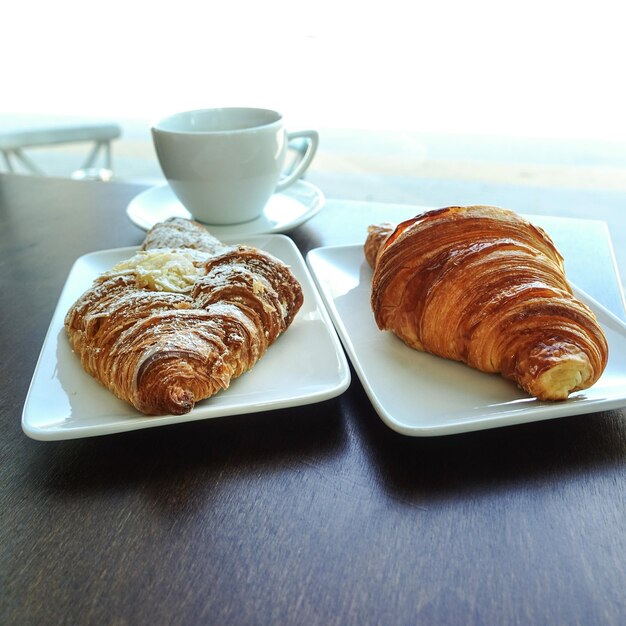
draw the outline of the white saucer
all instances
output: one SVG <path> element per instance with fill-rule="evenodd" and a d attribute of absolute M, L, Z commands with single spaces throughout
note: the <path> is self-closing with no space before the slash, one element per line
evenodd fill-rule
<path fill-rule="evenodd" d="M 248 222 L 232 225 L 207 225 L 212 234 L 219 238 L 235 235 L 240 236 L 285 232 L 303 223 L 313 217 L 320 210 L 324 203 L 324 195 L 317 187 L 303 180 L 299 180 L 285 190 L 275 194 L 271 197 L 259 218 Z M 157 223 L 172 217 L 180 217 L 191 218 L 191 214 L 175 196 L 169 185 L 165 184 L 144 191 L 134 198 L 129 204 L 126 212 L 131 221 L 140 228 L 147 230 Z"/>

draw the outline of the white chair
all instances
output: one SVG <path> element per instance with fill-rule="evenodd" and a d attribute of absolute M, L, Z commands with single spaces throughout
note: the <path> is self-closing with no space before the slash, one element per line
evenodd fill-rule
<path fill-rule="evenodd" d="M 0 152 L 2 152 L 4 163 L 8 171 L 14 173 L 18 171 L 16 167 L 18 162 L 29 174 L 40 175 L 45 175 L 44 171 L 24 153 L 25 149 L 46 147 L 63 144 L 88 142 L 94 144 L 81 167 L 72 173 L 72 178 L 91 178 L 105 180 L 111 179 L 113 173 L 112 169 L 111 142 L 121 135 L 121 128 L 115 124 L 92 124 L 88 125 L 72 125 L 40 128 L 0 131 Z M 101 154 L 103 158 L 103 167 L 97 168 L 96 163 Z"/>

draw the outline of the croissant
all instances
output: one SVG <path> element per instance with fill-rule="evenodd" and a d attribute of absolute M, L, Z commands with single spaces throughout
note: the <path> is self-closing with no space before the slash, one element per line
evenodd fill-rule
<path fill-rule="evenodd" d="M 188 413 L 197 401 L 207 398 L 228 387 L 231 380 L 249 370 L 291 323 L 303 302 L 301 286 L 286 265 L 266 252 L 247 246 L 225 246 L 198 224 L 179 217 L 157 225 L 148 233 L 141 250 L 99 277 L 68 311 L 64 322 L 68 338 L 84 369 L 118 397 L 148 415 Z"/>
<path fill-rule="evenodd" d="M 597 381 L 606 366 L 608 355 L 607 341 L 592 311 L 574 297 L 565 276 L 563 259 L 546 233 L 511 211 L 487 206 L 456 206 L 426 212 L 400 224 L 395 228 L 388 225 L 370 226 L 364 248 L 366 259 L 373 269 L 371 304 L 378 328 L 390 330 L 412 348 L 464 363 L 481 371 L 500 374 L 540 400 L 563 400 L 572 392 L 590 387 Z"/>

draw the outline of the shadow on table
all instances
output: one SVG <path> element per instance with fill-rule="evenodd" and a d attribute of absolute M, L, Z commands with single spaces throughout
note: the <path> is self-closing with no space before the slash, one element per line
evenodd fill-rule
<path fill-rule="evenodd" d="M 47 442 L 34 451 L 28 470 L 33 490 L 42 487 L 48 492 L 72 498 L 72 493 L 83 495 L 93 492 L 112 492 L 130 489 L 145 491 L 163 504 L 162 492 L 171 494 L 179 488 L 186 501 L 195 495 L 205 494 L 198 499 L 205 502 L 231 481 L 241 480 L 250 475 L 270 476 L 274 473 L 286 471 L 308 459 L 327 460 L 340 455 L 346 444 L 346 436 L 340 411 L 334 407 L 338 399 L 269 413 L 258 413 L 196 421 L 120 434 L 61 442 Z"/>
<path fill-rule="evenodd" d="M 442 498 L 474 497 L 504 489 L 526 488 L 569 481 L 585 474 L 592 474 L 624 463 L 626 444 L 626 423 L 623 413 L 613 412 L 574 416 L 507 427 L 448 436 L 420 438 L 403 436 L 385 426 L 373 409 L 362 406 L 357 429 L 362 437 L 362 442 L 388 495 L 396 500 L 415 505 Z"/>

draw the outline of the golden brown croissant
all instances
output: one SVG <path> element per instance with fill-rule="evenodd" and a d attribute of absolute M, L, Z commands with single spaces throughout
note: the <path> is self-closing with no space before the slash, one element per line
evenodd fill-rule
<path fill-rule="evenodd" d="M 198 224 L 177 218 L 157 225 L 148 233 L 142 251 L 98 278 L 90 289 L 78 299 L 66 315 L 65 326 L 71 344 L 85 369 L 118 397 L 129 402 L 144 414 L 181 414 L 189 412 L 196 402 L 228 387 L 231 380 L 250 369 L 282 332 L 287 329 L 303 302 L 301 287 L 287 266 L 269 254 L 248 246 L 225 246 Z"/>
<path fill-rule="evenodd" d="M 608 355 L 606 339 L 592 311 L 574 297 L 566 280 L 562 258 L 547 234 L 511 211 L 487 206 L 452 207 L 426 212 L 393 228 L 387 225 L 370 227 L 365 247 L 366 258 L 373 268 L 371 303 L 378 328 L 391 330 L 409 346 L 446 358 L 460 361 L 485 372 L 497 372 L 514 381 L 529 394 L 543 400 L 565 400 L 571 392 L 589 387 L 597 381 L 606 366 Z"/>

